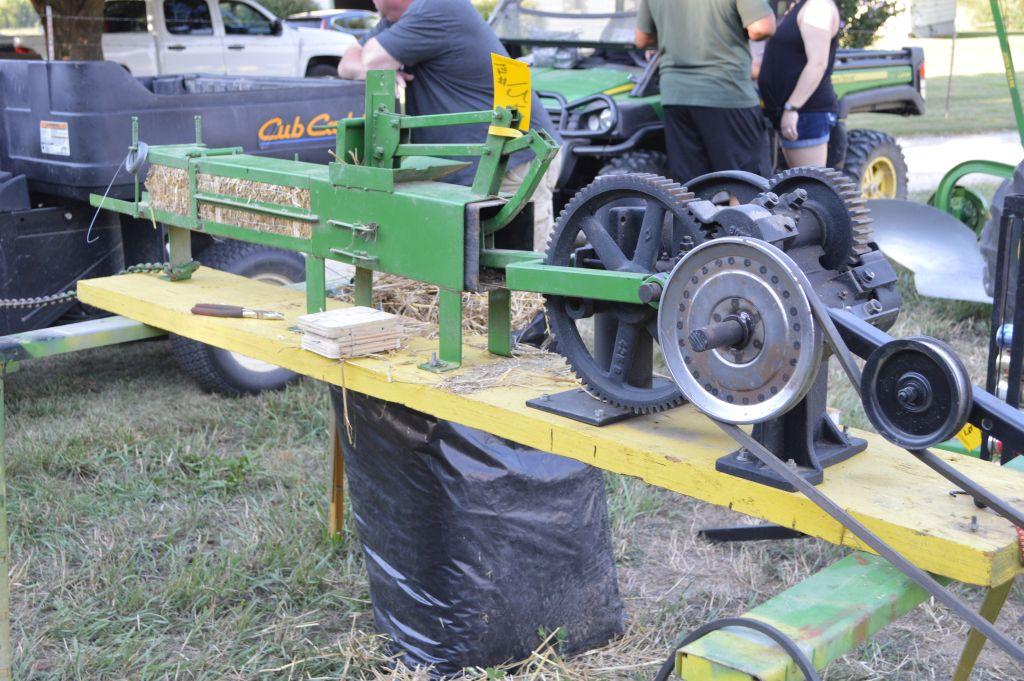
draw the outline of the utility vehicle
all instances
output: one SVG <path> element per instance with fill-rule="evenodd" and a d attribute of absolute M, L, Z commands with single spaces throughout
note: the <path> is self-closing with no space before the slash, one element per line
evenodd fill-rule
<path fill-rule="evenodd" d="M 598 175 L 640 172 L 667 173 L 657 57 L 650 59 L 633 45 L 637 0 L 502 0 L 490 17 L 491 25 L 513 56 L 526 58 L 532 65 L 534 85 L 565 142 L 559 192 L 561 203 Z M 871 112 L 904 115 L 924 114 L 924 57 L 921 48 L 907 48 L 895 51 L 843 49 L 838 52 L 832 80 L 840 99 L 840 121 L 830 145 L 829 164 L 853 177 L 867 198 L 906 198 L 907 167 L 897 140 L 884 132 L 864 129 L 846 130 L 845 120 L 850 113 Z M 693 178 L 672 178 L 683 183 Z"/>

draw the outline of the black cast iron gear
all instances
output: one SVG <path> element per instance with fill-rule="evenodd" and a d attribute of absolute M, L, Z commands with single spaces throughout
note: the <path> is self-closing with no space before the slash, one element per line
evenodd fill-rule
<path fill-rule="evenodd" d="M 669 271 L 680 255 L 703 241 L 705 236 L 699 223 L 689 214 L 686 206 L 694 196 L 679 184 L 651 173 L 600 177 L 574 196 L 561 212 L 548 244 L 546 263 L 550 265 L 646 273 Z M 682 394 L 670 378 L 653 376 L 650 367 L 653 344 L 657 339 L 657 312 L 652 306 L 548 295 L 544 306 L 559 350 L 588 391 L 611 404 L 640 413 L 661 411 L 682 404 Z M 593 318 L 597 338 L 591 348 L 576 323 L 585 318 Z"/>
<path fill-rule="evenodd" d="M 800 167 L 779 172 L 769 180 L 770 191 L 780 196 L 801 189 L 807 192 L 806 208 L 814 212 L 819 212 L 824 231 L 821 238 L 825 254 L 821 264 L 829 270 L 845 269 L 847 265 L 860 263 L 861 256 L 875 249 L 871 243 L 873 238 L 869 210 L 855 183 L 843 173 L 834 169 L 815 167 Z"/>

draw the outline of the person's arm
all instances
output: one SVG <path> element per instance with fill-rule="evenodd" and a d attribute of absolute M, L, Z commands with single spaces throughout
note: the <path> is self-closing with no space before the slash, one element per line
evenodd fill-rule
<path fill-rule="evenodd" d="M 774 35 L 776 28 L 776 20 L 774 12 L 766 0 L 735 0 L 735 5 L 741 23 L 750 41 L 762 41 Z"/>
<path fill-rule="evenodd" d="M 831 0 L 811 0 L 804 7 L 798 17 L 798 25 L 804 45 L 807 62 L 799 77 L 795 86 L 786 103 L 795 109 L 802 107 L 818 87 L 827 71 L 831 40 L 838 28 L 838 12 Z M 797 123 L 799 115 L 797 110 L 788 110 L 783 113 L 780 126 L 782 135 L 787 139 L 793 140 L 797 139 Z"/>
<path fill-rule="evenodd" d="M 765 49 L 765 42 L 760 42 L 750 41 L 749 46 L 752 58 L 751 77 L 752 80 L 757 81 L 758 79 Z"/>
<path fill-rule="evenodd" d="M 765 40 L 773 36 L 776 30 L 776 19 L 773 13 L 758 19 L 746 26 L 746 31 L 749 39 L 756 42 Z"/>
<path fill-rule="evenodd" d="M 648 33 L 642 31 L 638 28 L 635 32 L 635 38 L 634 42 L 636 47 L 639 49 L 653 49 L 657 47 L 657 39 L 656 34 Z"/>
<path fill-rule="evenodd" d="M 653 49 L 657 47 L 657 30 L 651 14 L 650 9 L 646 0 L 641 0 L 637 8 L 637 22 L 634 43 L 638 49 Z"/>
<path fill-rule="evenodd" d="M 363 54 L 363 47 L 358 44 L 354 44 L 345 51 L 338 67 L 338 73 L 340 78 L 354 80 L 365 80 L 366 74 L 366 69 L 362 62 Z"/>

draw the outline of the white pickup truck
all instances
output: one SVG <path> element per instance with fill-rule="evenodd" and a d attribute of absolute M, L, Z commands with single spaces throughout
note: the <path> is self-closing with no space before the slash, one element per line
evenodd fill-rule
<path fill-rule="evenodd" d="M 152 76 L 183 73 L 305 77 L 336 77 L 339 59 L 356 39 L 342 32 L 299 28 L 285 25 L 267 9 L 253 0 L 106 0 L 104 7 L 104 29 L 102 44 L 104 59 L 123 65 L 133 76 Z M 47 52 L 42 35 L 15 38 L 16 44 L 46 56 Z"/>

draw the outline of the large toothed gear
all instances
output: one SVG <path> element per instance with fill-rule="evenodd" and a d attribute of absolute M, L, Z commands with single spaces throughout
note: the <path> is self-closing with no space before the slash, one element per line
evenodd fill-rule
<path fill-rule="evenodd" d="M 706 234 L 685 208 L 694 196 L 676 183 L 653 174 L 602 176 L 580 192 L 563 208 L 549 242 L 546 264 L 652 274 L 671 270 L 681 255 L 703 241 Z M 682 396 L 675 383 L 666 377 L 651 376 L 650 361 L 657 334 L 656 308 L 646 304 L 614 303 L 552 295 L 546 298 L 546 312 L 560 352 L 589 392 L 614 405 L 641 413 L 657 412 L 683 403 Z M 589 343 L 587 339 L 596 334 L 585 320 L 592 320 L 604 342 Z"/>
<path fill-rule="evenodd" d="M 826 253 L 821 265 L 834 271 L 859 263 L 863 255 L 872 251 L 872 231 L 869 210 L 856 185 L 849 177 L 837 170 L 826 168 L 802 167 L 779 172 L 769 180 L 770 191 L 781 197 L 801 188 L 807 193 L 807 199 L 802 206 L 803 210 L 814 213 L 827 228 L 820 241 Z"/>

